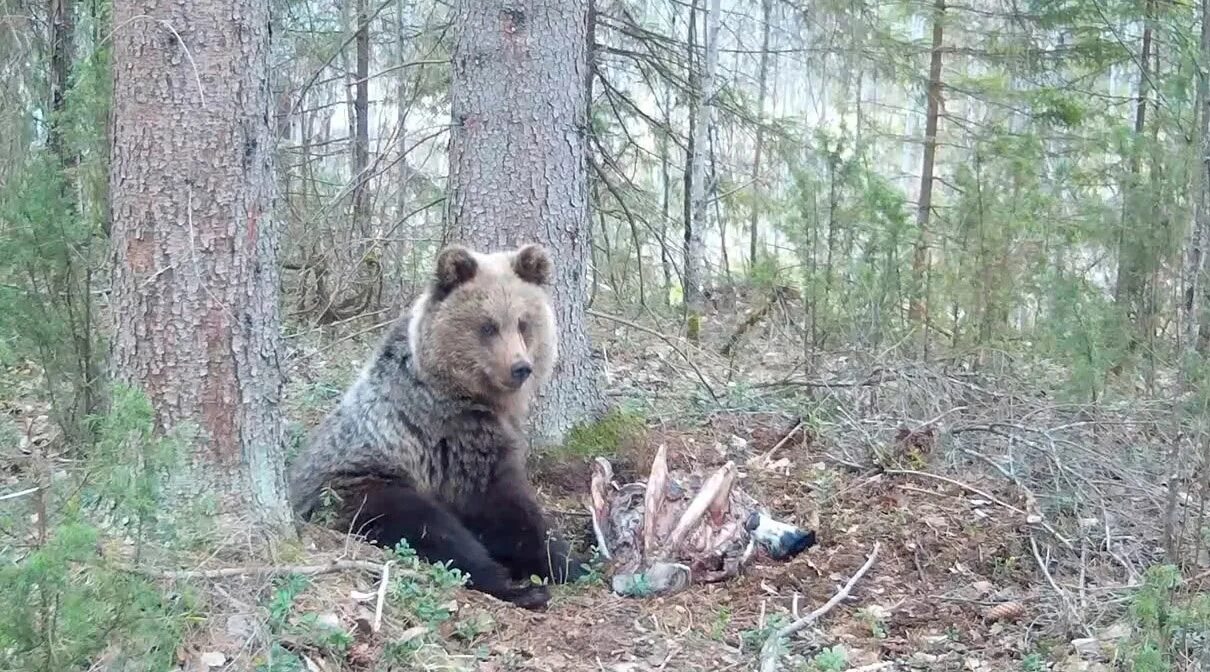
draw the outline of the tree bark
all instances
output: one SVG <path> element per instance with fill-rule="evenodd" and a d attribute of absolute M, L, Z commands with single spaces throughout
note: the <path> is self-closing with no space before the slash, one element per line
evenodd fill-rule
<path fill-rule="evenodd" d="M 284 531 L 289 520 L 283 465 L 284 438 L 279 405 L 283 384 L 280 363 L 279 226 L 274 207 L 272 105 L 269 81 L 269 0 L 115 0 L 113 44 L 113 128 L 111 165 L 114 341 L 111 356 L 117 380 L 143 389 L 154 406 L 158 428 L 164 432 L 189 426 L 199 431 L 168 488 L 174 502 L 212 504 L 221 518 Z"/>
<path fill-rule="evenodd" d="M 364 242 L 370 238 L 370 215 L 368 181 L 369 151 L 369 114 L 368 91 L 370 51 L 369 26 L 370 18 L 368 4 L 368 0 L 357 0 L 357 12 L 358 32 L 356 38 L 356 79 L 354 108 L 355 128 L 352 162 L 353 192 L 353 226 L 357 236 Z"/>
<path fill-rule="evenodd" d="M 569 429 L 595 417 L 604 404 L 587 332 L 585 309 L 590 251 L 587 135 L 587 97 L 589 1 L 585 0 L 460 0 L 455 4 L 448 225 L 454 239 L 486 251 L 508 249 L 530 241 L 547 245 L 556 263 L 551 291 L 559 324 L 560 358 L 554 376 L 534 409 L 533 442 L 544 447 L 561 443 Z"/>
<path fill-rule="evenodd" d="M 50 89 L 52 113 L 57 116 L 63 112 L 74 59 L 74 36 L 75 30 L 73 0 L 49 0 L 51 67 Z M 75 157 L 69 155 L 62 142 L 61 125 L 56 117 L 48 126 L 48 144 L 64 167 L 75 166 Z"/>
<path fill-rule="evenodd" d="M 721 8 L 721 0 L 711 0 L 705 15 L 706 31 L 705 52 L 705 64 L 701 71 L 694 132 L 694 150 L 691 163 L 692 180 L 691 187 L 692 225 L 688 233 L 685 266 L 685 296 L 688 318 L 688 338 L 695 343 L 699 338 L 701 321 L 704 310 L 704 235 L 707 213 L 707 193 L 705 177 L 705 163 L 708 150 L 708 135 L 711 122 L 715 95 L 715 74 L 718 58 L 718 36 Z"/>
<path fill-rule="evenodd" d="M 1186 283 L 1184 300 L 1185 320 L 1185 347 L 1203 352 L 1208 339 L 1199 337 L 1206 328 L 1207 311 L 1210 306 L 1210 298 L 1207 294 L 1206 261 L 1205 254 L 1210 242 L 1210 0 L 1201 0 L 1202 20 L 1200 38 L 1201 68 L 1199 72 L 1197 92 L 1198 118 L 1198 141 L 1195 185 L 1197 202 L 1194 221 L 1187 250 L 1185 271 Z"/>
<path fill-rule="evenodd" d="M 942 60 L 943 24 L 946 8 L 945 0 L 936 0 L 934 6 L 931 54 L 927 100 L 926 124 L 917 213 L 917 238 L 913 253 L 912 265 L 914 278 L 917 285 L 913 293 L 909 311 L 909 319 L 923 324 L 927 319 L 930 279 L 930 254 L 931 240 L 930 223 L 940 106 L 942 91 Z"/>
<path fill-rule="evenodd" d="M 758 94 L 756 104 L 757 125 L 755 135 L 755 142 L 752 172 L 753 198 L 750 212 L 749 231 L 749 266 L 754 269 L 758 261 L 758 228 L 763 196 L 760 171 L 764 144 L 764 106 L 767 93 L 770 35 L 772 15 L 772 0 L 762 0 L 762 41 L 758 79 Z"/>
<path fill-rule="evenodd" d="M 1131 149 L 1128 162 L 1129 178 L 1122 191 L 1122 206 L 1118 234 L 1118 261 L 1114 296 L 1116 304 L 1126 317 L 1129 324 L 1140 326 L 1151 322 L 1143 314 L 1146 289 L 1143 269 L 1147 252 L 1144 242 L 1148 227 L 1142 226 L 1141 210 L 1138 206 L 1141 168 L 1138 146 Z M 1136 142 L 1141 141 L 1145 130 L 1146 114 L 1151 85 L 1152 17 L 1152 0 L 1144 2 L 1144 29 L 1141 41 L 1139 64 L 1139 91 L 1136 103 L 1133 136 Z M 1133 328 L 1129 343 L 1132 350 L 1136 347 L 1142 334 L 1140 329 Z"/>

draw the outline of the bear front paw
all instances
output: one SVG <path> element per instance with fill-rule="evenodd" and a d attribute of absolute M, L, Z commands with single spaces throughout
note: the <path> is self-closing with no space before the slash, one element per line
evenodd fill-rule
<path fill-rule="evenodd" d="M 551 596 L 548 588 L 544 585 L 531 584 L 523 587 L 509 589 L 498 594 L 498 598 L 519 607 L 532 610 L 539 610 L 545 607 L 549 601 Z"/>

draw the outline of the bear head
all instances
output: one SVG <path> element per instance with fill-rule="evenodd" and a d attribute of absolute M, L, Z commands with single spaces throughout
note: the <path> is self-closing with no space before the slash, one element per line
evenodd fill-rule
<path fill-rule="evenodd" d="M 428 384 L 455 396 L 468 397 L 498 407 L 524 409 L 534 390 L 549 379 L 557 358 L 557 324 L 547 288 L 553 265 L 546 249 L 533 243 L 514 250 L 483 254 L 458 245 L 440 251 L 430 286 L 413 306 L 407 332 L 418 375 Z"/>

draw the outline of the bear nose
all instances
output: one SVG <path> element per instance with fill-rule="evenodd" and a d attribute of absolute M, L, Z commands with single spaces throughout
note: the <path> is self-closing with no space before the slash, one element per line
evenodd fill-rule
<path fill-rule="evenodd" d="M 532 373 L 532 366 L 527 362 L 520 362 L 513 365 L 511 369 L 511 375 L 514 382 L 518 384 L 523 383 Z"/>

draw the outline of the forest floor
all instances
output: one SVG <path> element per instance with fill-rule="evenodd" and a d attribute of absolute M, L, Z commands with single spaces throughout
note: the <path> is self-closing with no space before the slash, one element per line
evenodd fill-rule
<path fill-rule="evenodd" d="M 775 670 L 1017 670 L 1204 669 L 1206 630 L 1178 627 L 1170 617 L 1210 587 L 1205 538 L 1180 526 L 1205 509 L 1183 472 L 1173 481 L 1188 489 L 1169 498 L 1166 478 L 1174 440 L 1169 401 L 1137 395 L 1091 404 L 1057 398 L 1066 370 L 995 353 L 956 355 L 924 366 L 888 351 L 859 356 L 849 352 L 803 358 L 802 338 L 786 306 L 776 307 L 739 339 L 731 357 L 718 354 L 752 312 L 742 297 L 712 313 L 703 345 L 691 347 L 644 316 L 597 317 L 592 326 L 611 402 L 642 422 L 580 436 L 566 451 L 533 459 L 535 483 L 560 526 L 587 545 L 592 529 L 584 507 L 593 456 L 610 458 L 620 482 L 644 480 L 656 448 L 666 445 L 671 466 L 705 470 L 731 460 L 741 467 L 740 485 L 782 520 L 817 530 L 819 544 L 786 563 L 759 562 L 729 582 L 696 586 L 670 597 L 637 599 L 614 596 L 599 579 L 554 588 L 548 609 L 532 613 L 445 583 L 444 574 L 324 530 L 307 529 L 302 548 L 281 552 L 276 564 L 312 567 L 339 560 L 348 571 L 313 572 L 300 581 L 259 577 L 193 578 L 207 601 L 206 617 L 193 625 L 177 656 L 181 670 L 302 670 L 377 669 L 538 671 L 756 670 L 762 645 L 780 627 L 827 602 L 879 546 L 879 554 L 845 600 L 780 645 Z M 374 335 L 352 338 L 359 329 L 340 327 L 291 339 L 288 411 L 299 438 L 327 412 L 374 346 Z M 1175 525 L 1189 563 L 1180 579 L 1148 571 L 1162 560 L 1165 524 Z M 1170 667 L 1143 668 L 1136 663 L 1162 640 Z M 226 553 L 218 549 L 193 564 L 199 572 L 231 565 Z M 388 587 L 377 569 L 390 559 L 396 568 Z"/>

